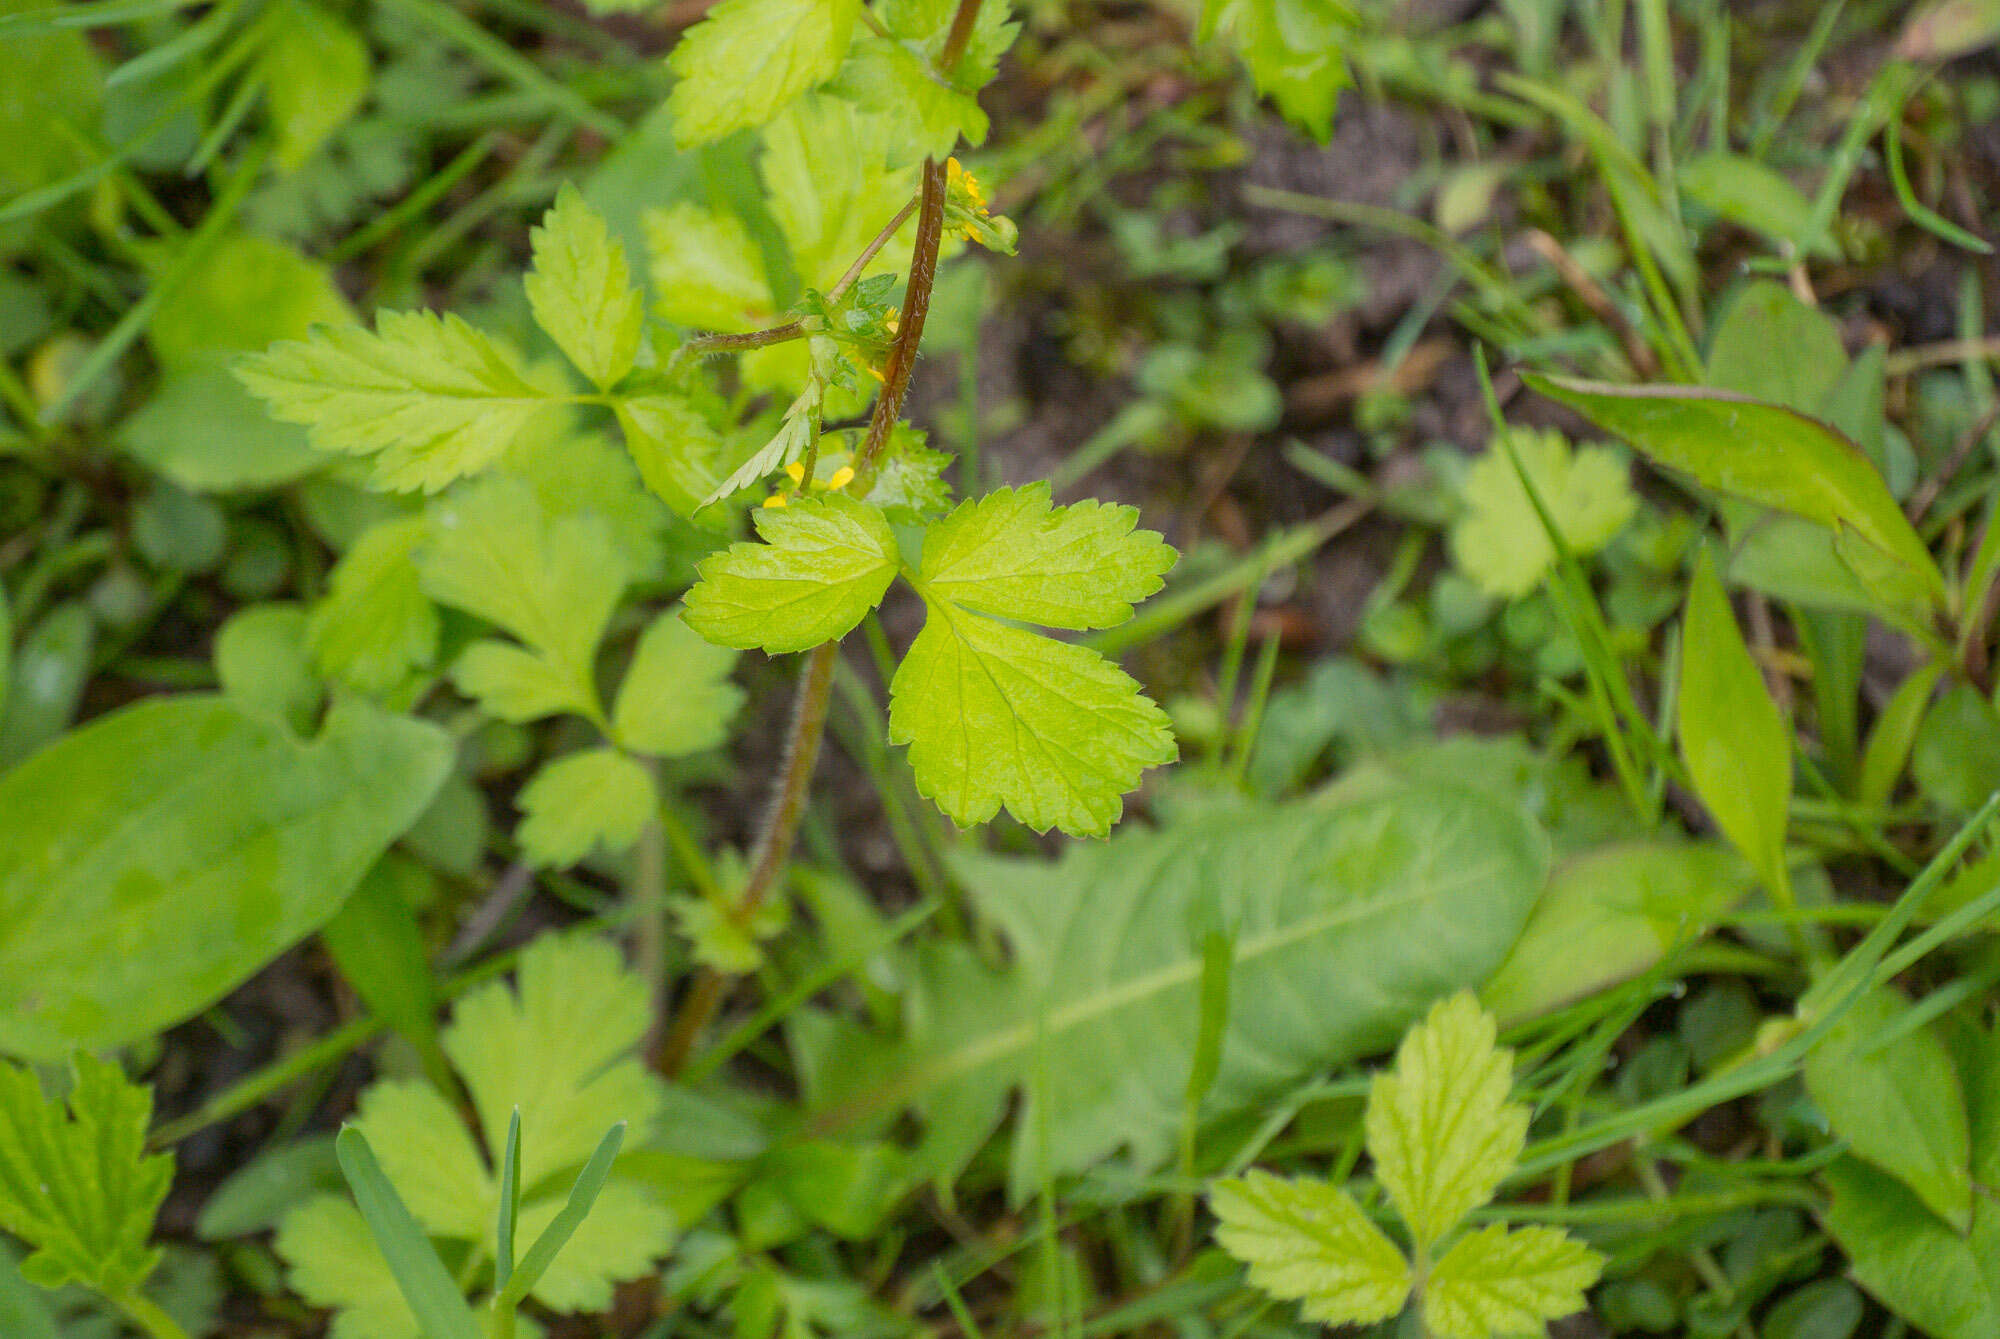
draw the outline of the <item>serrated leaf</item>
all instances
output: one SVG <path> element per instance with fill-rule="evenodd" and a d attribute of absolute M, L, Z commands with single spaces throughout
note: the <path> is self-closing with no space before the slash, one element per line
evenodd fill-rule
<path fill-rule="evenodd" d="M 599 1193 L 588 1214 L 530 1290 L 530 1296 L 556 1311 L 591 1312 L 607 1310 L 613 1302 L 613 1283 L 644 1276 L 652 1270 L 654 1261 L 671 1249 L 677 1233 L 672 1213 L 633 1184 L 613 1179 Z M 519 1227 L 524 1240 L 535 1241 L 562 1210 L 560 1198 L 549 1198 L 523 1208 Z"/>
<path fill-rule="evenodd" d="M 1495 1048 L 1496 1023 L 1467 991 L 1435 1004 L 1422 1024 L 1410 1030 L 1398 1048 L 1395 1070 L 1373 1078 L 1365 1119 L 1366 1143 L 1380 1181 L 1421 1247 L 1436 1244 L 1473 1209 L 1486 1203 L 1516 1162 L 1525 1143 L 1529 1114 L 1526 1106 L 1510 1103 L 1512 1052 Z"/>
<path fill-rule="evenodd" d="M 629 577 L 609 527 L 592 515 L 550 516 L 527 484 L 507 476 L 490 476 L 432 504 L 418 563 L 424 588 L 437 601 L 468 611 L 514 634 L 566 672 L 582 700 L 595 701 L 593 666 L 598 642 Z"/>
<path fill-rule="evenodd" d="M 413 517 L 380 523 L 363 532 L 332 570 L 328 595 L 315 605 L 308 618 L 307 643 L 321 672 L 363 693 L 383 696 L 399 686 L 415 671 L 427 668 L 436 657 L 440 630 L 437 610 L 423 594 L 412 557 L 424 535 L 424 521 Z"/>
<path fill-rule="evenodd" d="M 382 312 L 373 333 L 359 327 L 318 327 L 308 340 L 283 342 L 239 360 L 234 372 L 282 420 L 303 425 L 317 449 L 372 458 L 373 483 L 384 489 L 437 491 L 458 478 L 479 472 L 500 456 L 532 419 L 555 401 L 529 381 L 513 355 L 492 338 L 451 314 Z"/>
<path fill-rule="evenodd" d="M 1495 1335 L 1541 1332 L 1547 1322 L 1584 1309 L 1584 1291 L 1598 1279 L 1603 1263 L 1598 1254 L 1559 1230 L 1545 1227 L 1507 1228 L 1493 1224 L 1464 1236 L 1434 1265 L 1423 1291 L 1423 1314 L 1431 1332 L 1441 1339 L 1490 1339 Z"/>
<path fill-rule="evenodd" d="M 577 368 L 601 390 L 607 390 L 631 371 L 644 325 L 644 302 L 633 282 L 622 244 L 612 237 L 606 223 L 571 184 L 565 182 L 541 226 L 530 231 L 534 265 L 523 283 L 535 320 Z"/>
<path fill-rule="evenodd" d="M 940 72 L 960 89 L 976 91 L 995 78 L 999 61 L 1016 39 L 1021 25 L 1014 19 L 1012 0 L 988 0 L 978 11 L 972 32 L 955 70 Z M 940 57 L 959 6 L 956 0 L 882 0 L 877 7 L 883 26 L 901 43 L 913 49 L 931 63 Z"/>
<path fill-rule="evenodd" d="M 646 211 L 643 216 L 657 310 L 668 320 L 684 326 L 728 332 L 741 332 L 775 322 L 776 315 L 762 255 L 736 216 L 718 213 L 686 201 Z"/>
<path fill-rule="evenodd" d="M 460 693 L 479 702 L 484 711 L 502 720 L 519 723 L 571 712 L 589 717 L 597 708 L 588 686 L 579 684 L 562 666 L 540 653 L 490 638 L 469 645 L 452 667 L 451 679 Z"/>
<path fill-rule="evenodd" d="M 1410 1266 L 1395 1244 L 1369 1220 L 1347 1192 L 1322 1181 L 1280 1178 L 1253 1170 L 1245 1178 L 1217 1181 L 1210 1191 L 1210 1206 L 1219 1220 L 1216 1239 L 1230 1254 L 1249 1265 L 1249 1282 L 1277 1299 L 1301 1301 L 1305 1319 L 1327 1325 L 1372 1324 L 1400 1313 L 1412 1284 Z"/>
<path fill-rule="evenodd" d="M 525 817 L 516 833 L 525 857 L 538 866 L 559 869 L 576 863 L 600 845 L 609 850 L 622 850 L 634 845 L 658 801 L 650 776 L 636 761 L 612 748 L 598 748 L 571 754 L 545 765 L 521 791 L 517 801 Z"/>
<path fill-rule="evenodd" d="M 822 292 L 829 289 L 911 195 L 917 186 L 916 166 L 889 168 L 890 153 L 904 133 L 894 119 L 862 109 L 846 99 L 815 94 L 798 100 L 764 130 L 765 151 L 759 163 L 772 214 L 789 245 L 803 285 Z M 907 243 L 892 242 L 863 275 L 892 271 L 908 253 Z"/>
<path fill-rule="evenodd" d="M 357 1208 L 346 1198 L 329 1194 L 314 1197 L 286 1214 L 276 1235 L 275 1252 L 288 1263 L 287 1284 L 311 1305 L 337 1310 L 329 1331 L 329 1339 L 422 1339 L 421 1329 Z"/>
<path fill-rule="evenodd" d="M 825 385 L 817 376 L 809 374 L 805 386 L 787 409 L 779 427 L 771 439 L 701 501 L 700 507 L 707 507 L 757 483 L 766 477 L 803 458 L 818 435 L 825 402 Z"/>
<path fill-rule="evenodd" d="M 481 1240 L 492 1222 L 497 1196 L 494 1180 L 462 1120 L 437 1089 L 425 1082 L 390 1080 L 376 1083 L 364 1093 L 352 1125 L 362 1133 L 409 1210 L 432 1236 Z"/>
<path fill-rule="evenodd" d="M 963 504 L 926 532 L 918 582 L 928 593 L 970 610 L 1052 627 L 1087 629 L 1109 627 L 1131 618 L 1134 604 L 1159 590 L 1177 556 L 1156 531 L 1136 530 L 1137 508 L 1088 501 L 1054 509 L 1046 482 L 1002 489 Z"/>
<path fill-rule="evenodd" d="M 1556 563 L 1556 550 L 1507 452 L 1496 441 L 1466 472 L 1459 494 L 1466 511 L 1452 526 L 1449 541 L 1454 564 L 1489 594 L 1515 599 L 1532 591 Z M 1574 451 L 1560 433 L 1509 429 L 1509 440 L 1566 545 L 1580 556 L 1600 551 L 1636 514 L 1637 498 L 1630 487 L 1627 464 L 1609 447 L 1584 447 Z"/>
<path fill-rule="evenodd" d="M 1286 118 L 1324 142 L 1328 136 L 1339 92 L 1352 82 L 1342 49 L 1358 24 L 1358 17 L 1345 0 L 1206 0 L 1201 23 L 1202 41 L 1219 32 L 1227 34 L 1249 72 L 1259 93 L 1272 98 Z"/>
<path fill-rule="evenodd" d="M 1095 651 L 1013 628 L 928 598 L 926 625 L 905 656 L 891 683 L 890 740 L 907 746 L 918 790 L 962 827 L 985 822 L 1003 807 L 1037 832 L 1056 827 L 1071 835 L 1104 835 L 1123 812 L 1123 798 L 1147 768 L 1173 761 L 1178 750 L 1165 712 L 1143 695 L 1137 682 Z"/>
<path fill-rule="evenodd" d="M 1792 742 L 1790 729 L 1749 652 L 1709 556 L 1704 550 L 1691 582 L 1684 624 L 1681 681 L 1677 699 L 1677 736 L 1693 789 L 1724 834 L 1751 863 L 1768 888 L 1780 894 L 1790 887 L 1784 848 L 1792 786 Z"/>
<path fill-rule="evenodd" d="M 25 1277 L 47 1289 L 75 1280 L 114 1297 L 133 1292 L 157 1266 L 161 1253 L 148 1245 L 155 1217 L 173 1176 L 172 1157 L 146 1154 L 146 1134 L 152 1108 L 151 1090 L 128 1081 L 117 1065 L 79 1052 L 71 1060 L 73 1086 L 65 1104 L 48 1101 L 33 1070 L 0 1060 L 0 1226 L 34 1249 L 21 1266 Z"/>
<path fill-rule="evenodd" d="M 802 651 L 845 635 L 882 599 L 899 566 L 894 534 L 878 508 L 840 493 L 826 493 L 779 508 L 759 508 L 753 515 L 762 542 L 740 542 L 700 564 L 701 581 L 686 596 L 688 624 L 712 643 L 742 649 L 760 647 L 773 654 Z"/>
<path fill-rule="evenodd" d="M 830 88 L 871 112 L 889 116 L 900 134 L 895 156 L 900 162 L 949 155 L 962 136 L 974 148 L 986 142 L 990 120 L 973 95 L 938 80 L 928 61 L 905 45 L 864 30 L 855 34 L 846 61 Z"/>
<path fill-rule="evenodd" d="M 721 438 L 712 424 L 684 400 L 668 396 L 622 397 L 614 407 L 627 449 L 646 487 L 683 518 L 694 519 L 707 500 L 717 495 Z"/>
<path fill-rule="evenodd" d="M 667 100 L 677 142 L 682 148 L 716 141 L 736 130 L 761 125 L 804 92 L 831 76 L 840 67 L 860 9 L 860 0 L 723 0 L 681 38 L 669 58 L 668 66 L 679 79 Z"/>
<path fill-rule="evenodd" d="M 998 972 L 961 948 L 939 944 L 894 959 L 898 978 L 907 981 L 901 1034 L 881 1038 L 802 1010 L 789 1026 L 807 1094 L 825 1131 L 872 1130 L 913 1105 L 925 1123 L 919 1175 L 949 1175 L 993 1133 L 1012 1089 L 1034 1094 L 1017 1122 L 1009 1190 L 1031 1195 L 1042 1174 L 1072 1174 L 1127 1146 L 1132 1167 L 1150 1169 L 1171 1157 L 1184 1124 L 1185 1094 L 1197 1040 L 1205 930 L 1224 925 L 1233 929 L 1230 1011 L 1204 1117 L 1262 1108 L 1297 1082 L 1393 1045 L 1422 1002 L 1486 979 L 1517 937 L 1547 873 L 1546 840 L 1516 804 L 1453 783 L 1389 781 L 1368 796 L 1203 815 L 1157 833 L 1129 827 L 1102 844 L 1071 844 L 1061 862 L 962 855 L 952 866 L 980 913 L 1001 927 L 1012 957 Z M 1038 1067 L 1038 1047 L 1061 1062 Z"/>
<path fill-rule="evenodd" d="M 613 715 L 613 736 L 620 745 L 634 752 L 658 756 L 681 756 L 714 747 L 722 742 L 745 694 L 729 678 L 737 656 L 706 641 L 684 621 L 681 610 L 671 609 L 659 615 L 642 636 L 630 667 L 620 687 Z"/>

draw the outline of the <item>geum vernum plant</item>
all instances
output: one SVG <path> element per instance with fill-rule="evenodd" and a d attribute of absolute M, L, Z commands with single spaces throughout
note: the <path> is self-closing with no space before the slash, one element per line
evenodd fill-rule
<path fill-rule="evenodd" d="M 374 328 L 323 329 L 240 362 L 238 376 L 279 417 L 305 426 L 316 447 L 367 461 L 371 487 L 474 500 L 529 439 L 581 410 L 609 413 L 651 493 L 686 522 L 726 535 L 752 503 L 758 538 L 709 557 L 687 599 L 686 624 L 718 646 L 807 653 L 775 795 L 740 880 L 704 912 L 711 968 L 747 959 L 713 944 L 760 921 L 790 854 L 825 726 L 839 644 L 902 575 L 925 602 L 926 624 L 890 682 L 889 738 L 906 746 L 918 789 L 960 825 L 986 821 L 1003 808 L 1034 829 L 1103 835 L 1143 771 L 1177 756 L 1167 717 L 1098 652 L 1018 627 L 1111 627 L 1160 586 L 1175 554 L 1125 506 L 1055 506 L 1045 483 L 950 504 L 945 456 L 900 422 L 942 250 L 967 241 L 1011 252 L 1014 231 L 948 150 L 987 131 L 974 97 L 1015 35 L 1004 3 L 885 0 L 866 25 L 857 0 L 728 0 L 688 33 L 669 61 L 680 79 L 668 104 L 683 146 L 759 127 L 765 204 L 806 291 L 786 308 L 760 251 L 735 219 L 685 202 L 647 215 L 651 309 L 618 238 L 578 192 L 565 188 L 535 234 L 526 294 L 535 321 L 589 388 L 582 390 L 456 315 L 382 312 Z M 597 842 L 629 846 L 657 800 L 615 718 L 590 769 L 524 793 L 535 823 L 521 834 L 539 864 L 572 861 Z M 587 664 L 601 621 L 569 638 L 567 655 L 462 590 L 451 601 L 498 622 L 527 646 L 482 643 L 458 662 L 454 681 L 505 720 L 568 712 L 602 723 Z M 428 571 L 441 543 L 433 522 L 384 536 L 349 590 L 392 587 L 412 556 Z M 683 1058 L 720 998 L 721 973 L 705 972 L 664 1043 L 669 1069 Z M 558 611 L 589 574 L 547 549 L 538 569 L 559 583 L 538 598 Z M 436 642 L 434 629 L 393 660 L 376 691 L 390 691 Z M 906 235 L 910 249 L 899 304 L 889 266 Z"/>

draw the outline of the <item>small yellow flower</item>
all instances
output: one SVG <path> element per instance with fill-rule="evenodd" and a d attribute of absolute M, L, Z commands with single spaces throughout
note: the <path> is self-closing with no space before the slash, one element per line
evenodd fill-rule
<path fill-rule="evenodd" d="M 982 188 L 976 177 L 964 169 L 958 159 L 954 156 L 947 159 L 947 186 L 949 191 L 965 195 L 974 210 L 983 210 L 986 203 Z"/>
<path fill-rule="evenodd" d="M 850 466 L 843 465 L 828 478 L 823 486 L 828 491 L 837 490 L 843 488 L 855 478 L 855 470 Z"/>
<path fill-rule="evenodd" d="M 788 506 L 788 496 L 783 493 L 774 493 L 762 502 L 762 507 L 768 509 L 781 509 Z"/>
<path fill-rule="evenodd" d="M 795 461 L 785 466 L 784 473 L 790 477 L 796 485 L 804 481 L 804 463 Z"/>

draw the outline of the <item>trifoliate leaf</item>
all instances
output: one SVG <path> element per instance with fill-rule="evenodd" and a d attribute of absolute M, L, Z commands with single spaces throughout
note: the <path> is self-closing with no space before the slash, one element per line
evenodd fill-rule
<path fill-rule="evenodd" d="M 668 60 L 669 67 L 679 79 L 667 100 L 677 142 L 682 148 L 712 142 L 740 129 L 761 125 L 804 92 L 833 75 L 845 55 L 860 8 L 860 0 L 723 0 L 681 38 Z"/>
<path fill-rule="evenodd" d="M 532 490 L 520 480 L 496 474 L 433 504 L 418 562 L 424 588 L 434 599 L 474 614 L 510 632 L 564 669 L 585 701 L 595 701 L 592 677 L 597 644 L 628 577 L 610 529 L 592 515 L 548 516 Z"/>
<path fill-rule="evenodd" d="M 899 568 L 895 536 L 878 508 L 836 492 L 798 500 L 783 508 L 760 508 L 753 514 L 762 543 L 740 542 L 700 564 L 701 581 L 688 592 L 686 619 L 693 628 L 712 643 L 742 649 L 760 647 L 773 654 L 802 651 L 845 635 L 880 601 Z"/>
<path fill-rule="evenodd" d="M 762 255 L 736 216 L 717 213 L 684 201 L 663 209 L 648 209 L 642 219 L 650 255 L 650 274 L 659 314 L 678 325 L 725 332 L 740 332 L 776 322 L 776 315 Z"/>
<path fill-rule="evenodd" d="M 1346 1191 L 1322 1181 L 1283 1179 L 1255 1170 L 1244 1178 L 1216 1181 L 1209 1202 L 1220 1223 L 1215 1235 L 1226 1251 L 1249 1265 L 1250 1283 L 1277 1298 L 1301 1301 L 1305 1319 L 1329 1325 L 1368 1324 L 1388 1319 L 1401 1311 L 1411 1287 L 1411 1270 L 1401 1251 L 1362 1211 Z"/>
<path fill-rule="evenodd" d="M 1466 511 L 1450 530 L 1450 548 L 1455 565 L 1488 593 L 1513 599 L 1534 589 L 1555 563 L 1556 555 L 1545 528 L 1506 451 L 1496 442 L 1467 472 L 1460 491 Z M 1624 460 L 1608 446 L 1572 449 L 1559 432 L 1509 429 L 1509 440 L 1567 546 L 1580 557 L 1601 550 L 1632 518 L 1638 508 Z"/>
<path fill-rule="evenodd" d="M 625 966 L 617 946 L 602 938 L 544 936 L 523 951 L 512 990 L 502 982 L 483 986 L 461 999 L 441 1042 L 471 1095 L 488 1148 L 504 1148 L 510 1115 L 517 1104 L 521 1113 L 522 1185 L 532 1192 L 554 1173 L 572 1171 L 588 1158 L 611 1123 L 627 1121 L 635 1137 L 648 1129 L 663 1101 L 659 1082 L 632 1053 L 651 1021 L 649 984 Z"/>
<path fill-rule="evenodd" d="M 428 667 L 437 655 L 439 632 L 438 612 L 421 590 L 412 556 L 425 535 L 422 518 L 408 517 L 378 523 L 363 532 L 333 568 L 328 595 L 314 607 L 308 618 L 307 643 L 322 673 L 363 693 L 382 696 L 402 684 L 412 672 Z"/>
<path fill-rule="evenodd" d="M 682 517 L 692 519 L 708 499 L 716 495 L 721 472 L 718 459 L 723 441 L 712 424 L 684 400 L 667 395 L 621 398 L 614 408 L 628 451 L 646 487 Z"/>
<path fill-rule="evenodd" d="M 499 456 L 531 419 L 553 402 L 546 392 L 530 383 L 514 356 L 495 340 L 454 315 L 383 312 L 373 333 L 358 327 L 316 329 L 308 340 L 282 342 L 238 362 L 235 373 L 277 418 L 304 425 L 314 447 L 372 458 L 374 484 L 385 489 L 437 491 L 459 477 L 478 472 Z"/>
<path fill-rule="evenodd" d="M 34 1249 L 21 1266 L 22 1274 L 41 1287 L 54 1288 L 75 1280 L 114 1297 L 134 1291 L 158 1265 L 161 1252 L 148 1246 L 155 1216 L 172 1180 L 173 1158 L 146 1154 L 146 1133 L 152 1110 L 151 1090 L 128 1081 L 117 1065 L 79 1052 L 72 1060 L 73 1085 L 65 1105 L 48 1100 L 33 1069 L 0 1060 L 0 1227 Z"/>
<path fill-rule="evenodd" d="M 765 961 L 761 942 L 777 935 L 790 921 L 790 903 L 782 898 L 766 899 L 747 920 L 739 922 L 714 901 L 703 897 L 689 896 L 676 899 L 671 906 L 679 932 L 688 940 L 692 957 L 699 963 L 726 974 L 741 975 L 757 970 Z"/>
<path fill-rule="evenodd" d="M 1219 32 L 1226 33 L 1252 77 L 1258 92 L 1272 99 L 1286 118 L 1324 141 L 1328 136 L 1339 91 L 1352 82 L 1342 49 L 1359 24 L 1359 16 L 1345 0 L 1206 0 L 1200 26 L 1202 41 Z"/>
<path fill-rule="evenodd" d="M 1135 530 L 1137 509 L 1091 501 L 1053 509 L 1049 484 L 1035 483 L 1019 489 L 1004 488 L 961 505 L 926 533 L 918 581 L 929 594 L 979 612 L 1054 627 L 1081 629 L 1109 627 L 1131 618 L 1134 604 L 1160 589 L 1177 556 L 1155 531 Z"/>
<path fill-rule="evenodd" d="M 613 715 L 613 736 L 621 746 L 637 753 L 660 756 L 681 756 L 717 746 L 727 737 L 729 723 L 744 699 L 743 691 L 728 679 L 736 661 L 735 653 L 707 642 L 685 622 L 678 608 L 661 613 L 642 635 L 632 663 L 620 687 Z"/>
<path fill-rule="evenodd" d="M 518 803 L 525 817 L 516 833 L 525 857 L 539 867 L 560 868 L 574 864 L 600 845 L 611 850 L 630 848 L 651 816 L 657 799 L 651 780 L 641 765 L 615 749 L 601 748 L 571 754 L 544 766 L 519 794 Z"/>
<path fill-rule="evenodd" d="M 1373 1077 L 1365 1119 L 1366 1143 L 1379 1179 L 1421 1247 L 1436 1243 L 1473 1209 L 1487 1202 L 1516 1162 L 1525 1142 L 1529 1113 L 1525 1106 L 1508 1102 L 1512 1076 L 1512 1052 L 1495 1048 L 1496 1023 L 1467 991 L 1435 1004 L 1424 1021 L 1409 1031 L 1398 1048 L 1395 1071 Z"/>
<path fill-rule="evenodd" d="M 414 1217 L 433 1236 L 478 1240 L 490 1231 L 497 1202 L 497 1187 L 459 1115 L 434 1087 L 425 1082 L 392 1080 L 378 1083 L 364 1093 L 353 1125 L 362 1131 L 381 1166 Z"/>
<path fill-rule="evenodd" d="M 891 682 L 890 741 L 908 745 L 918 790 L 962 827 L 989 820 L 1003 804 L 1018 820 L 1040 832 L 1055 826 L 1072 835 L 1104 835 L 1122 812 L 1122 799 L 1146 768 L 1172 761 L 1177 752 L 1167 717 L 1126 673 L 1094 651 L 1029 633 L 927 597 L 927 622 Z"/>
<path fill-rule="evenodd" d="M 468 646 L 451 669 L 451 679 L 460 693 L 479 702 L 487 713 L 505 721 L 520 723 L 566 713 L 590 716 L 597 708 L 590 685 L 578 682 L 561 664 L 540 653 L 494 639 L 484 639 Z"/>
<path fill-rule="evenodd" d="M 632 1183 L 613 1180 L 603 1187 L 583 1221 L 532 1288 L 529 1296 L 560 1312 L 594 1312 L 607 1310 L 612 1304 L 614 1283 L 643 1277 L 652 1271 L 654 1261 L 673 1247 L 677 1227 L 670 1211 Z M 562 1208 L 563 1199 L 554 1196 L 522 1207 L 518 1222 L 518 1241 L 534 1242 Z"/>
<path fill-rule="evenodd" d="M 533 267 L 523 282 L 535 320 L 577 368 L 601 390 L 610 388 L 631 370 L 638 348 L 644 320 L 644 299 L 634 286 L 622 244 L 611 236 L 607 224 L 572 185 L 565 183 L 540 227 L 532 230 Z"/>
<path fill-rule="evenodd" d="M 1577 1312 L 1585 1307 L 1584 1292 L 1598 1277 L 1603 1263 L 1598 1254 L 1559 1230 L 1544 1227 L 1508 1228 L 1492 1224 L 1462 1238 L 1434 1265 L 1424 1287 L 1423 1312 L 1430 1331 L 1440 1339 L 1489 1339 L 1495 1335 L 1542 1333 L 1547 1322 Z"/>
<path fill-rule="evenodd" d="M 335 1309 L 328 1339 L 421 1339 L 421 1330 L 359 1211 L 344 1197 L 327 1194 L 312 1198 L 283 1216 L 275 1242 L 276 1253 L 288 1263 L 287 1281 L 292 1290 L 314 1306 Z"/>

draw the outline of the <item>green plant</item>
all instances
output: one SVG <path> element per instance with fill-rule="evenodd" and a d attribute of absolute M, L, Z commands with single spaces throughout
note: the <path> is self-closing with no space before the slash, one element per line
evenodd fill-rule
<path fill-rule="evenodd" d="M 1421 1315 L 1422 1332 L 1444 1339 L 1484 1339 L 1519 1333 L 1579 1309 L 1602 1267 L 1602 1257 L 1556 1229 L 1492 1224 L 1459 1233 L 1468 1214 L 1486 1205 L 1516 1165 L 1527 1138 L 1528 1108 L 1509 1101 L 1512 1053 L 1494 1048 L 1495 1023 L 1468 993 L 1437 1004 L 1400 1044 L 1395 1071 L 1372 1079 L 1366 1114 L 1366 1145 L 1379 1180 L 1411 1237 L 1409 1256 L 1376 1227 L 1347 1191 L 1322 1181 L 1284 1180 L 1260 1172 L 1216 1183 L 1210 1194 L 1222 1246 L 1250 1266 L 1251 1283 L 1278 1298 L 1303 1301 L 1306 1318 L 1331 1325 L 1388 1321 L 1412 1303 Z"/>

